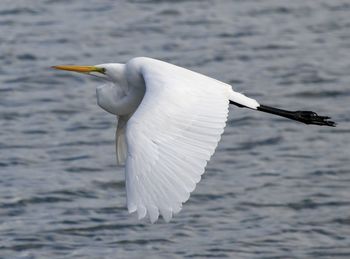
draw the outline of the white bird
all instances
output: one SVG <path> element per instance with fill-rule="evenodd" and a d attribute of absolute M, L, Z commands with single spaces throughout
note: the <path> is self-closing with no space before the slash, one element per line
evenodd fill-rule
<path fill-rule="evenodd" d="M 115 63 L 102 64 L 93 66 L 77 66 L 69 65 L 55 66 L 54 68 L 93 75 L 105 79 L 107 84 L 97 87 L 97 103 L 104 110 L 117 116 L 116 145 L 117 161 L 119 165 L 125 165 L 127 201 L 128 213 L 137 212 L 139 220 L 149 215 L 151 223 L 155 222 L 161 214 L 165 221 L 169 222 L 173 216 L 181 210 L 182 204 L 188 200 L 191 193 L 195 188 L 205 170 L 206 165 L 216 148 L 224 129 L 228 114 L 229 103 L 237 106 L 270 113 L 296 120 L 308 124 L 335 126 L 335 122 L 329 121 L 329 117 L 319 116 L 315 112 L 305 111 L 288 111 L 262 105 L 255 100 L 233 90 L 231 86 L 227 84 L 195 72 L 159 60 L 143 57 L 138 57 L 132 59 L 125 64 Z"/>

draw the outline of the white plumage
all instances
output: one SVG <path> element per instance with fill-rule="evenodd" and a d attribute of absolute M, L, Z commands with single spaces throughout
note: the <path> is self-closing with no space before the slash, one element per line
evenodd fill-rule
<path fill-rule="evenodd" d="M 93 74 L 106 79 L 113 83 L 97 88 L 97 94 L 98 104 L 105 110 L 118 116 L 120 121 L 117 127 L 116 138 L 117 162 L 122 165 L 125 163 L 127 202 L 129 213 L 137 211 L 139 219 L 149 216 L 151 222 L 155 222 L 161 214 L 167 223 L 182 207 L 182 203 L 186 202 L 200 180 L 208 161 L 214 152 L 225 126 L 228 114 L 229 100 L 255 110 L 259 105 L 256 101 L 232 90 L 231 86 L 200 74 L 162 61 L 148 58 L 135 58 L 124 64 L 103 64 L 92 67 L 88 70 L 71 66 L 61 66 L 56 68 Z"/>
<path fill-rule="evenodd" d="M 128 122 L 126 131 L 128 151 L 126 166 L 126 182 L 129 212 L 137 211 L 140 219 L 148 214 L 152 223 L 156 221 L 160 213 L 166 221 L 170 220 L 173 214 L 180 211 L 183 203 L 188 200 L 190 194 L 200 180 L 208 160 L 214 152 L 224 128 L 228 113 L 230 87 L 215 80 L 187 70 L 161 62 L 145 59 L 140 59 L 141 72 L 145 81 L 146 93 L 140 105 Z"/>

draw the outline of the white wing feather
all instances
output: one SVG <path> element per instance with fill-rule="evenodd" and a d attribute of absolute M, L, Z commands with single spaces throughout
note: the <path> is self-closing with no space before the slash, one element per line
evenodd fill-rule
<path fill-rule="evenodd" d="M 126 184 L 128 209 L 130 213 L 136 211 L 141 219 L 148 214 L 152 223 L 156 221 L 161 213 L 167 223 L 174 214 L 180 211 L 183 203 L 187 200 L 201 178 L 208 160 L 214 152 L 222 134 L 227 120 L 229 100 L 232 90 L 230 86 L 209 77 L 160 61 L 147 58 L 137 58 L 137 63 L 140 67 L 146 86 L 145 96 L 136 111 L 129 120 L 126 127 L 126 134 L 128 150 L 126 165 Z"/>
<path fill-rule="evenodd" d="M 121 166 L 125 165 L 125 161 L 127 156 L 127 152 L 126 135 L 126 123 L 128 119 L 128 117 L 122 116 L 117 116 L 117 124 L 115 140 L 116 138 L 116 151 L 117 165 Z"/>

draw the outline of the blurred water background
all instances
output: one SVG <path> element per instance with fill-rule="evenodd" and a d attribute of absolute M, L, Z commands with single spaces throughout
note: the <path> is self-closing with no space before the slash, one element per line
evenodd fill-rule
<path fill-rule="evenodd" d="M 350 258 L 350 111 L 350 2 L 346 0 L 307 0 L 285 1 L 274 0 L 196 1 L 135 1 L 1 0 L 0 5 L 0 258 L 206 258 Z M 281 118 L 232 107 L 226 130 L 202 180 L 188 202 L 169 225 L 162 221 L 153 225 L 126 213 L 123 169 L 115 166 L 114 142 L 115 118 L 96 106 L 95 88 L 101 82 L 85 76 L 54 71 L 49 66 L 59 64 L 96 64 L 108 62 L 124 62 L 135 56 L 155 57 L 206 74 L 233 85 L 236 90 L 258 99 L 261 103 L 288 109 L 314 110 L 324 115 L 331 115 L 339 124 L 337 128 L 307 126 Z"/>

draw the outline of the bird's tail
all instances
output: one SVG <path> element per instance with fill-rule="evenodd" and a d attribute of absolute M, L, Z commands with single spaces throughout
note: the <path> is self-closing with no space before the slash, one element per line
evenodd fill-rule
<path fill-rule="evenodd" d="M 256 100 L 248 97 L 240 93 L 236 92 L 232 90 L 229 99 L 231 104 L 233 104 L 240 107 L 245 107 L 256 110 L 260 105 Z"/>

